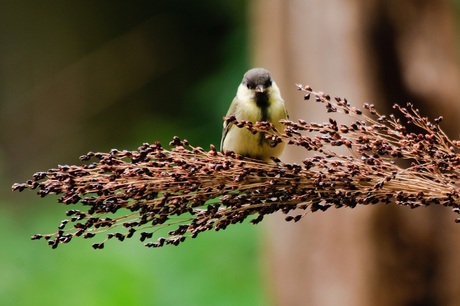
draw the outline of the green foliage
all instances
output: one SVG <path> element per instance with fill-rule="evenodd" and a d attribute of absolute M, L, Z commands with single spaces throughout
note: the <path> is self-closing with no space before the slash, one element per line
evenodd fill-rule
<path fill-rule="evenodd" d="M 149 249 L 144 247 L 137 241 L 126 241 L 121 244 L 114 241 L 103 250 L 94 251 L 91 247 L 91 241 L 81 239 L 71 244 L 52 251 L 45 243 L 29 241 L 29 236 L 38 228 L 47 228 L 62 216 L 62 208 L 42 200 L 38 203 L 29 204 L 40 206 L 51 204 L 54 209 L 47 216 L 42 210 L 30 208 L 26 211 L 19 212 L 3 209 L 0 214 L 0 241 L 3 250 L 0 254 L 0 268 L 2 275 L 0 282 L 0 305 L 64 305 L 68 306 L 77 305 L 95 306 L 112 305 L 268 305 L 263 290 L 264 281 L 261 274 L 260 247 L 257 236 L 260 228 L 249 224 L 244 224 L 218 234 L 211 232 L 202 235 L 191 243 L 186 242 L 179 246 L 160 249 Z M 40 213 L 40 217 L 31 222 L 30 216 Z"/>

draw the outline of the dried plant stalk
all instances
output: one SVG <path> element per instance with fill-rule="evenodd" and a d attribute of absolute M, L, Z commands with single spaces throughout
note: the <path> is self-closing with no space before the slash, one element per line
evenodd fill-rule
<path fill-rule="evenodd" d="M 241 128 L 247 128 L 255 133 L 262 132 L 276 143 L 283 141 L 316 153 L 314 157 L 305 158 L 301 164 L 290 164 L 276 160 L 270 164 L 242 157 L 231 152 L 220 153 L 212 144 L 209 152 L 190 145 L 176 136 L 170 144 L 174 148 L 167 150 L 158 143 L 141 145 L 137 151 L 113 150 L 108 153 L 89 153 L 80 157 L 85 164 L 78 166 L 62 165 L 55 169 L 37 173 L 27 182 L 13 185 L 13 190 L 36 189 L 41 197 L 53 194 L 59 195 L 58 201 L 66 205 L 80 204 L 81 210 L 73 209 L 67 211 L 68 219 L 62 221 L 56 232 L 46 235 L 36 234 L 31 239 L 46 239 L 53 248 L 76 237 L 92 238 L 103 232 L 106 237 L 92 246 L 96 249 L 103 248 L 106 241 L 114 238 L 122 241 L 135 235 L 149 247 L 159 247 L 170 244 L 177 245 L 189 237 L 194 238 L 202 232 L 213 229 L 217 231 L 250 218 L 253 224 L 259 223 L 265 215 L 280 211 L 287 215 L 285 220 L 298 222 L 305 213 L 336 208 L 392 202 L 412 208 L 434 204 L 451 207 L 455 213 L 460 213 L 458 183 L 460 155 L 456 153 L 460 143 L 449 139 L 439 126 L 442 117 L 430 121 L 409 103 L 406 107 L 394 106 L 405 118 L 399 121 L 394 115 L 381 116 L 371 104 L 363 105 L 370 114 L 366 115 L 343 99 L 314 91 L 308 86 L 297 85 L 299 90 L 304 92 L 304 99 L 323 103 L 328 113 L 344 113 L 353 118 L 352 124 L 340 124 L 331 118 L 328 123 L 308 123 L 302 120 L 295 122 L 284 119 L 285 131 L 279 134 L 269 122 L 254 123 L 227 118 Z M 343 146 L 350 149 L 348 156 L 335 153 L 333 148 Z M 164 237 L 152 237 L 161 229 L 169 230 Z M 421 131 L 417 133 L 408 131 L 408 125 L 416 125 Z M 410 165 L 406 167 L 400 166 L 399 160 L 406 160 Z M 298 209 L 305 210 L 302 215 Z"/>

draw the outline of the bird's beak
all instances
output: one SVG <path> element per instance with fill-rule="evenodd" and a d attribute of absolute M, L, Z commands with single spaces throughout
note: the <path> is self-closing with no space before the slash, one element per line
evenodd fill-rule
<path fill-rule="evenodd" d="M 263 85 L 257 85 L 255 89 L 256 92 L 259 93 L 263 93 L 265 89 Z"/>

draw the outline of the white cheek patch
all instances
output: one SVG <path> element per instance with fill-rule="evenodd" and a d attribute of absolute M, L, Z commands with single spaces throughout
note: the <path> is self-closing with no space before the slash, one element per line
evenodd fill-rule
<path fill-rule="evenodd" d="M 242 101 L 253 99 L 252 98 L 253 93 L 252 95 L 251 89 L 250 91 L 245 85 L 241 84 L 240 84 L 237 91 L 237 98 Z"/>
<path fill-rule="evenodd" d="M 282 100 L 283 100 L 280 94 L 279 88 L 278 87 L 275 82 L 272 82 L 272 86 L 269 89 L 269 95 L 271 99 Z"/>

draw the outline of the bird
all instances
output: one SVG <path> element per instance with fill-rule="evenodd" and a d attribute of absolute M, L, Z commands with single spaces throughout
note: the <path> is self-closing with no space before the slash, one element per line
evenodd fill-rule
<path fill-rule="evenodd" d="M 252 68 L 245 73 L 241 83 L 238 87 L 236 95 L 231 104 L 226 115 L 226 118 L 234 116 L 237 121 L 245 120 L 253 123 L 262 121 L 271 122 L 279 133 L 284 130 L 283 126 L 279 121 L 282 119 L 288 119 L 288 115 L 283 98 L 278 87 L 274 81 L 269 71 L 263 68 Z M 246 128 L 240 128 L 228 120 L 224 121 L 221 142 L 220 146 L 221 152 L 230 151 L 254 159 L 261 160 L 267 162 L 272 162 L 273 158 L 278 158 L 283 152 L 286 144 L 282 142 L 274 145 L 272 139 L 265 139 L 265 133 L 261 132 L 254 134 Z"/>

